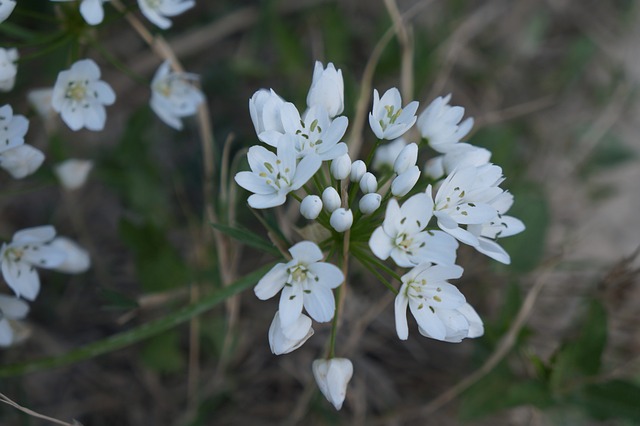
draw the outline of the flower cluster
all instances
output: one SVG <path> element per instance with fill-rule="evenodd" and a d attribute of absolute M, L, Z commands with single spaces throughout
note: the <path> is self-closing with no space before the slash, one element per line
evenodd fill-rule
<path fill-rule="evenodd" d="M 458 244 L 465 244 L 500 262 L 508 264 L 511 260 L 497 240 L 524 231 L 523 222 L 506 214 L 513 203 L 513 196 L 499 186 L 504 180 L 501 167 L 490 163 L 491 152 L 462 141 L 473 125 L 473 118 L 463 120 L 464 108 L 449 105 L 451 95 L 437 98 L 417 116 L 418 102 L 403 103 L 399 90 L 391 87 L 382 96 L 374 89 L 369 125 L 377 140 L 372 146 L 366 159 L 353 161 L 346 143 L 342 141 L 349 121 L 342 115 L 344 104 L 342 72 L 329 63 L 327 67 L 316 61 L 306 107 L 302 112 L 272 90 L 260 89 L 249 99 L 249 109 L 258 139 L 265 144 L 251 147 L 247 155 L 250 171 L 241 171 L 235 176 L 236 183 L 251 193 L 247 202 L 254 210 L 282 206 L 290 197 L 299 203 L 300 216 L 324 229 L 314 240 L 297 242 L 283 255 L 289 259 L 287 263 L 279 263 L 259 281 L 254 291 L 261 300 L 271 298 L 282 289 L 279 306 L 269 331 L 269 341 L 273 354 L 286 354 L 298 348 L 313 335 L 312 320 L 323 324 L 340 314 L 333 291 L 347 280 L 348 256 L 352 256 L 379 278 L 395 295 L 395 319 L 397 335 L 402 340 L 408 339 L 407 308 L 414 317 L 421 335 L 446 342 L 456 342 L 481 336 L 484 332 L 482 320 L 457 287 L 448 281 L 462 277 L 463 268 L 456 264 Z M 353 370 L 351 360 L 335 357 L 335 339 L 331 339 L 328 358 L 314 361 L 313 372 L 321 392 L 338 410 L 342 406 Z M 422 137 L 415 142 L 407 142 L 415 126 Z M 341 269 L 331 263 L 335 253 L 343 255 Z M 438 153 L 421 164 L 419 158 L 429 152 Z M 332 333 L 336 332 L 337 321 L 333 321 Z"/>

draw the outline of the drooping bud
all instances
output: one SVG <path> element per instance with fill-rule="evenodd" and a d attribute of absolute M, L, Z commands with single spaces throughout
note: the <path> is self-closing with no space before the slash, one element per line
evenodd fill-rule
<path fill-rule="evenodd" d="M 364 214 L 370 214 L 376 211 L 380 206 L 382 198 L 380 194 L 373 193 L 366 194 L 360 199 L 359 204 L 360 211 Z"/>
<path fill-rule="evenodd" d="M 411 167 L 416 165 L 417 158 L 418 154 L 418 147 L 416 143 L 410 143 L 404 147 L 395 160 L 393 167 L 394 173 L 401 174 Z"/>
<path fill-rule="evenodd" d="M 366 172 L 363 176 L 360 181 L 360 188 L 363 194 L 371 193 L 377 191 L 377 180 L 375 176 L 370 172 Z"/>
<path fill-rule="evenodd" d="M 333 358 L 328 360 L 324 359 L 315 360 L 312 365 L 313 375 L 321 391 L 328 401 L 338 410 L 340 410 L 346 396 L 346 388 L 353 374 L 353 366 L 350 360 L 345 358 Z"/>
<path fill-rule="evenodd" d="M 338 208 L 331 214 L 330 221 L 331 226 L 338 232 L 343 232 L 351 228 L 353 221 L 353 216 L 352 211 L 342 208 Z"/>
<path fill-rule="evenodd" d="M 330 213 L 334 212 L 338 208 L 339 208 L 341 204 L 341 200 L 339 195 L 337 191 L 332 187 L 327 187 L 322 194 L 322 201 L 324 205 L 325 210 Z"/>
<path fill-rule="evenodd" d="M 323 205 L 322 201 L 319 196 L 313 195 L 307 195 L 302 201 L 300 205 L 300 211 L 301 215 L 307 219 L 312 220 L 316 219 L 319 215 L 322 209 Z"/>
<path fill-rule="evenodd" d="M 396 177 L 393 181 L 391 187 L 391 191 L 393 195 L 397 197 L 401 197 L 407 194 L 414 187 L 418 180 L 420 176 L 420 171 L 417 166 L 413 166 L 401 174 Z"/>
<path fill-rule="evenodd" d="M 277 311 L 271 324 L 268 334 L 271 351 L 276 355 L 280 355 L 289 353 L 295 350 L 304 344 L 314 333 L 311 320 L 306 314 L 301 314 L 297 320 L 290 325 L 283 328 L 280 320 L 279 311 Z"/>
<path fill-rule="evenodd" d="M 348 153 L 347 153 L 335 159 L 331 163 L 330 170 L 333 177 L 338 180 L 342 180 L 346 178 L 350 175 L 351 171 L 351 159 Z"/>

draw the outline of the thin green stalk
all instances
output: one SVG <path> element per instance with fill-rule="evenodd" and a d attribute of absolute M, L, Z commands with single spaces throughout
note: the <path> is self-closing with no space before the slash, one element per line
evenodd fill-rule
<path fill-rule="evenodd" d="M 354 255 L 357 260 L 371 272 L 393 293 L 397 295 L 399 291 L 388 281 L 386 279 L 380 272 L 375 269 L 375 266 L 370 263 L 366 258 L 362 257 L 354 252 Z"/>
<path fill-rule="evenodd" d="M 352 251 L 355 256 L 359 256 L 365 259 L 369 263 L 374 265 L 381 269 L 388 274 L 393 278 L 401 282 L 401 277 L 394 271 L 386 265 L 375 258 L 369 255 L 365 252 L 356 247 L 352 247 Z"/>
<path fill-rule="evenodd" d="M 59 355 L 23 362 L 15 363 L 0 367 L 0 378 L 22 375 L 55 368 L 90 359 L 128 346 L 159 334 L 206 312 L 227 299 L 249 288 L 257 282 L 274 264 L 268 264 L 236 281 L 232 284 L 202 298 L 196 303 L 186 306 L 167 316 L 154 320 L 130 330 L 120 333 Z"/>

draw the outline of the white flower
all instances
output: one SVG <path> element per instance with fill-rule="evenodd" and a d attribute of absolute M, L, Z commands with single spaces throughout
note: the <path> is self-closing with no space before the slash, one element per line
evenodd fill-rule
<path fill-rule="evenodd" d="M 43 119 L 48 120 L 54 115 L 54 111 L 52 107 L 52 100 L 53 88 L 41 88 L 39 89 L 34 89 L 28 92 L 27 97 L 28 102 L 38 115 Z"/>
<path fill-rule="evenodd" d="M 407 144 L 407 142 L 404 138 L 400 137 L 384 145 L 379 146 L 375 151 L 372 166 L 373 170 L 381 170 L 384 168 L 392 169 L 397 157 Z"/>
<path fill-rule="evenodd" d="M 333 177 L 337 180 L 341 180 L 345 179 L 350 175 L 351 171 L 351 159 L 348 153 L 343 154 L 332 161 L 330 168 L 331 173 Z"/>
<path fill-rule="evenodd" d="M 448 334 L 447 324 L 451 324 L 447 316 L 450 311 L 454 311 L 462 307 L 466 302 L 465 298 L 455 286 L 447 282 L 447 280 L 458 278 L 462 275 L 463 269 L 456 265 L 449 266 L 433 265 L 427 262 L 419 265 L 401 277 L 402 285 L 395 299 L 395 314 L 396 330 L 399 338 L 405 341 L 408 337 L 408 326 L 406 312 L 408 307 L 418 323 L 420 334 L 439 340 L 447 340 Z M 460 326 L 450 327 L 457 337 L 460 333 Z M 467 332 L 469 328 L 468 321 L 466 327 Z"/>
<path fill-rule="evenodd" d="M 461 342 L 465 338 L 476 338 L 484 335 L 484 328 L 482 320 L 470 304 L 466 303 L 455 309 L 450 310 L 446 309 L 440 309 L 435 312 L 444 325 L 446 330 L 445 338 L 441 340 L 453 343 Z M 431 337 L 431 336 L 421 332 L 424 336 Z"/>
<path fill-rule="evenodd" d="M 359 182 L 362 177 L 366 172 L 367 171 L 366 164 L 361 160 L 357 160 L 352 163 L 351 167 L 350 180 L 353 182 Z"/>
<path fill-rule="evenodd" d="M 416 165 L 418 154 L 418 147 L 416 143 L 410 143 L 403 148 L 398 155 L 395 160 L 393 164 L 393 171 L 399 175 L 401 174 L 410 168 Z"/>
<path fill-rule="evenodd" d="M 0 91 L 7 92 L 13 89 L 17 72 L 17 67 L 16 62 L 19 57 L 17 49 L 13 48 L 9 49 L 0 48 Z"/>
<path fill-rule="evenodd" d="M 195 6 L 195 0 L 138 0 L 139 7 L 144 16 L 161 29 L 167 29 L 171 27 L 172 23 L 167 17 L 172 17 L 178 15 Z"/>
<path fill-rule="evenodd" d="M 196 114 L 199 106 L 205 99 L 203 93 L 192 83 L 199 78 L 194 74 L 174 72 L 171 70 L 169 61 L 165 61 L 158 69 L 152 81 L 151 86 L 152 93 L 150 103 L 152 110 L 168 125 L 180 131 L 183 126 L 181 118 Z"/>
<path fill-rule="evenodd" d="M 16 342 L 16 335 L 12 326 L 11 321 L 20 320 L 26 317 L 29 311 L 29 307 L 27 303 L 17 298 L 0 294 L 0 347 L 6 347 L 10 346 Z"/>
<path fill-rule="evenodd" d="M 380 194 L 374 193 L 368 193 L 363 196 L 359 201 L 359 207 L 360 211 L 364 214 L 370 214 L 376 211 L 380 206 L 382 198 Z"/>
<path fill-rule="evenodd" d="M 13 0 L 0 0 L 0 23 L 5 21 L 9 16 L 11 14 L 17 3 Z"/>
<path fill-rule="evenodd" d="M 65 254 L 65 260 L 57 266 L 53 268 L 55 271 L 73 274 L 77 274 L 85 272 L 91 267 L 91 260 L 88 251 L 72 240 L 66 237 L 58 236 L 52 240 L 49 246 L 60 251 Z"/>
<path fill-rule="evenodd" d="M 314 106 L 307 111 L 303 119 L 296 108 L 292 103 L 286 102 L 280 108 L 280 116 L 285 134 L 295 136 L 295 146 L 297 157 L 301 158 L 314 153 L 320 156 L 323 161 L 332 160 L 348 152 L 345 142 L 339 142 L 345 132 L 348 125 L 348 120 L 344 115 L 331 120 L 326 110 L 320 106 Z M 281 135 L 277 129 L 260 132 L 260 140 L 272 146 L 276 146 Z"/>
<path fill-rule="evenodd" d="M 438 152 L 445 153 L 450 149 L 469 133 L 473 125 L 473 118 L 468 118 L 460 123 L 464 113 L 464 108 L 457 106 L 449 106 L 448 103 L 451 98 L 451 93 L 445 97 L 437 97 L 420 115 L 417 122 L 418 127 L 422 136 L 428 140 L 431 147 Z"/>
<path fill-rule="evenodd" d="M 340 410 L 346 396 L 346 388 L 353 374 L 353 366 L 350 360 L 345 358 L 333 358 L 329 359 L 316 359 L 312 364 L 312 371 L 319 388 L 327 400 L 338 410 Z"/>
<path fill-rule="evenodd" d="M 322 200 L 324 207 L 327 212 L 331 213 L 341 206 L 341 198 L 337 191 L 332 187 L 326 187 L 322 194 Z"/>
<path fill-rule="evenodd" d="M 341 70 L 336 70 L 333 63 L 329 63 L 325 69 L 320 61 L 316 61 L 311 86 L 307 98 L 307 106 L 310 108 L 317 105 L 326 109 L 330 117 L 334 117 L 342 113 L 344 108 L 344 85 Z"/>
<path fill-rule="evenodd" d="M 0 153 L 0 167 L 7 171 L 15 179 L 21 179 L 35 172 L 42 164 L 45 158 L 44 154 L 36 148 L 28 144 L 23 144 Z"/>
<path fill-rule="evenodd" d="M 29 122 L 23 115 L 13 115 L 13 111 L 11 105 L 6 105 L 1 107 L 0 108 L 0 153 L 24 144 L 24 139 L 29 127 Z"/>
<path fill-rule="evenodd" d="M 261 146 L 254 146 L 250 148 L 247 155 L 251 171 L 239 172 L 235 177 L 236 182 L 242 187 L 254 193 L 248 198 L 248 202 L 251 207 L 261 209 L 273 207 L 284 204 L 288 193 L 298 189 L 312 177 L 321 166 L 321 161 L 317 155 L 308 155 L 296 165 L 296 152 L 294 148 L 294 141 L 290 135 L 283 135 L 277 149 L 277 155 Z"/>
<path fill-rule="evenodd" d="M 421 174 L 419 169 L 417 166 L 413 166 L 397 176 L 392 182 L 391 189 L 392 194 L 397 197 L 402 197 L 411 191 L 417 182 Z"/>
<path fill-rule="evenodd" d="M 489 222 L 478 225 L 468 225 L 466 230 L 478 238 L 479 243 L 475 248 L 480 252 L 504 264 L 510 264 L 510 255 L 495 241 L 499 238 L 515 235 L 525 230 L 525 225 L 518 219 L 514 217 L 505 215 L 513 203 L 513 195 L 507 192 L 503 192 L 500 196 L 493 200 L 491 204 L 497 211 L 497 216 Z"/>
<path fill-rule="evenodd" d="M 452 146 L 446 154 L 432 158 L 425 164 L 424 173 L 433 178 L 438 179 L 445 175 L 452 173 L 455 169 L 473 166 L 478 167 L 489 163 L 492 153 L 487 149 L 460 142 Z"/>
<path fill-rule="evenodd" d="M 58 164 L 54 168 L 54 172 L 64 189 L 69 190 L 76 190 L 84 185 L 93 166 L 93 162 L 90 160 L 74 159 L 70 159 Z"/>
<path fill-rule="evenodd" d="M 300 205 L 300 209 L 301 215 L 307 219 L 312 220 L 316 219 L 319 215 L 323 207 L 323 203 L 321 199 L 316 195 L 307 195 L 302 201 Z"/>
<path fill-rule="evenodd" d="M 497 215 L 497 210 L 490 203 L 504 191 L 497 186 L 503 179 L 500 167 L 493 165 L 457 169 L 444 180 L 435 197 L 434 214 L 437 218 L 438 226 L 443 230 L 462 242 L 475 247 L 479 244 L 478 238 L 470 232 L 458 225 L 477 225 L 486 223 L 494 219 Z M 426 192 L 432 191 L 430 185 Z"/>
<path fill-rule="evenodd" d="M 80 8 L 80 12 L 85 21 L 90 25 L 95 25 L 99 24 L 103 21 L 104 17 L 103 3 L 110 0 L 81 0 Z M 68 1 L 77 1 L 75 0 L 50 0 L 55 2 Z"/>
<path fill-rule="evenodd" d="M 416 120 L 415 114 L 418 107 L 418 102 L 414 101 L 402 108 L 402 103 L 401 96 L 397 88 L 390 88 L 380 99 L 378 91 L 374 88 L 374 94 L 373 109 L 369 116 L 369 123 L 372 130 L 379 139 L 385 139 L 390 140 L 395 139 L 401 136 L 412 127 Z"/>
<path fill-rule="evenodd" d="M 257 136 L 261 141 L 266 143 L 261 134 L 267 131 L 281 134 L 285 133 L 280 113 L 281 109 L 285 102 L 273 89 L 269 90 L 263 89 L 259 89 L 249 100 L 249 106 L 250 114 Z"/>
<path fill-rule="evenodd" d="M 319 247 L 314 243 L 307 241 L 303 241 L 288 249 L 293 259 L 287 263 L 280 263 L 276 265 L 259 281 L 254 290 L 257 297 L 263 301 L 274 296 L 282 289 L 279 305 L 279 315 L 282 328 L 288 327 L 300 317 L 303 305 L 310 317 L 319 322 L 326 322 L 332 319 L 335 309 L 335 301 L 332 289 L 336 288 L 344 281 L 344 277 L 340 269 L 334 265 L 322 262 L 323 256 Z"/>
<path fill-rule="evenodd" d="M 96 63 L 89 58 L 75 62 L 70 69 L 59 73 L 53 89 L 52 102 L 53 109 L 60 114 L 63 120 L 71 129 L 75 131 L 85 127 L 90 130 L 99 131 L 103 129 L 106 121 L 106 113 L 104 105 L 112 105 L 115 101 L 115 94 L 108 84 L 100 79 L 100 70 Z"/>
<path fill-rule="evenodd" d="M 366 172 L 362 177 L 359 182 L 360 189 L 362 192 L 364 194 L 376 192 L 378 187 L 377 182 L 376 176 L 369 172 Z"/>
<path fill-rule="evenodd" d="M 298 319 L 287 327 L 283 329 L 280 319 L 279 312 L 277 311 L 271 324 L 268 335 L 270 347 L 273 354 L 280 355 L 289 353 L 297 349 L 305 343 L 314 333 L 311 320 L 308 316 L 301 314 Z"/>
<path fill-rule="evenodd" d="M 446 265 L 454 265 L 458 245 L 454 238 L 441 231 L 425 230 L 432 216 L 433 200 L 425 193 L 420 193 L 411 197 L 400 207 L 395 199 L 389 200 L 387 207 L 383 224 L 374 230 L 369 241 L 370 250 L 379 258 L 385 260 L 390 256 L 399 267 L 412 267 L 426 261 Z"/>
<path fill-rule="evenodd" d="M 330 219 L 330 225 L 338 232 L 344 232 L 349 229 L 350 229 L 353 223 L 353 216 L 352 211 L 344 208 L 338 208 L 331 214 Z"/>
<path fill-rule="evenodd" d="M 18 297 L 23 297 L 29 300 L 34 300 L 40 291 L 40 279 L 34 267 L 55 268 L 62 264 L 65 259 L 65 253 L 58 249 L 51 247 L 50 242 L 55 238 L 55 229 L 51 226 L 40 226 L 19 231 L 14 234 L 12 242 L 3 244 L 0 253 L 0 259 L 3 277 L 8 285 Z"/>

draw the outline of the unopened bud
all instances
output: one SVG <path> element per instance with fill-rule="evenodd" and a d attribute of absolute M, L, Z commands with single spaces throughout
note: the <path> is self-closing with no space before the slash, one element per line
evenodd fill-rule
<path fill-rule="evenodd" d="M 370 214 L 376 211 L 380 206 L 382 198 L 380 194 L 374 193 L 368 193 L 361 198 L 359 202 L 359 207 L 360 211 L 364 214 Z"/>
<path fill-rule="evenodd" d="M 340 410 L 345 399 L 347 386 L 353 374 L 353 366 L 350 360 L 345 358 L 334 358 L 330 359 L 318 359 L 313 362 L 312 367 L 314 377 L 321 391 L 327 400 L 332 403 L 336 410 Z"/>
<path fill-rule="evenodd" d="M 337 191 L 332 187 L 327 187 L 322 194 L 322 201 L 324 205 L 325 210 L 331 213 L 335 211 L 341 204 L 341 200 L 339 195 Z"/>
<path fill-rule="evenodd" d="M 395 173 L 401 174 L 407 170 L 411 167 L 416 165 L 417 158 L 418 154 L 418 147 L 416 143 L 410 143 L 404 147 L 395 160 L 393 167 Z"/>
<path fill-rule="evenodd" d="M 371 193 L 377 191 L 377 179 L 372 173 L 368 172 L 363 175 L 360 181 L 360 188 L 363 194 Z"/>
<path fill-rule="evenodd" d="M 302 201 L 300 205 L 300 211 L 301 215 L 307 219 L 312 220 L 316 219 L 320 213 L 322 209 L 323 205 L 322 201 L 319 196 L 313 195 L 307 195 Z"/>
<path fill-rule="evenodd" d="M 351 164 L 351 173 L 350 178 L 352 182 L 359 182 L 362 177 L 366 172 L 367 171 L 366 164 L 361 160 L 357 160 Z"/>
<path fill-rule="evenodd" d="M 343 232 L 351 228 L 353 221 L 353 215 L 351 210 L 347 210 L 343 208 L 338 208 L 331 214 L 330 221 L 331 226 L 338 232 Z"/>
<path fill-rule="evenodd" d="M 391 191 L 394 196 L 401 197 L 407 194 L 414 187 L 418 180 L 420 176 L 420 171 L 417 166 L 413 166 L 406 171 L 396 177 L 393 181 L 391 187 Z"/>
<path fill-rule="evenodd" d="M 351 159 L 347 153 L 333 160 L 331 164 L 330 170 L 333 177 L 338 180 L 342 180 L 346 178 L 350 175 L 351 171 Z"/>

